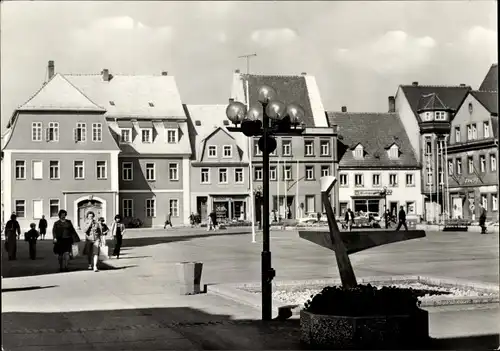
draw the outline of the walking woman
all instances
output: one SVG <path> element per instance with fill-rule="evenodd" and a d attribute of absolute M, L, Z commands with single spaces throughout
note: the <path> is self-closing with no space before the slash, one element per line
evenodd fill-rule
<path fill-rule="evenodd" d="M 122 244 L 122 238 L 125 231 L 125 227 L 123 223 L 121 223 L 121 215 L 117 214 L 114 218 L 114 221 L 111 228 L 111 233 L 113 237 L 114 241 L 114 245 L 113 256 L 116 256 L 117 259 L 119 259 L 120 251 Z"/>
<path fill-rule="evenodd" d="M 54 248 L 53 250 L 56 255 L 58 255 L 59 266 L 61 272 L 69 270 L 68 265 L 70 258 L 70 253 L 72 253 L 72 244 L 77 243 L 81 240 L 80 239 L 72 223 L 67 217 L 67 210 L 61 209 L 58 214 L 59 219 L 54 223 L 52 233 L 53 234 Z"/>
<path fill-rule="evenodd" d="M 8 260 L 16 260 L 17 246 L 17 239 L 20 234 L 20 226 L 17 220 L 17 214 L 12 214 L 9 221 L 8 220 L 5 226 L 5 243 L 6 249 L 8 253 Z"/>
<path fill-rule="evenodd" d="M 83 253 L 87 256 L 88 262 L 88 270 L 94 269 L 94 272 L 98 272 L 97 266 L 99 255 L 99 251 L 102 244 L 103 236 L 103 232 L 101 223 L 95 219 L 95 214 L 90 210 L 87 214 L 87 220 L 84 227 L 84 232 L 86 236 L 84 251 Z"/>

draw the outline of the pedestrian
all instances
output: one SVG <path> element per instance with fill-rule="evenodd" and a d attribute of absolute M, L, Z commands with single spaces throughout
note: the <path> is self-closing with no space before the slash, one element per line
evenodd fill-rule
<path fill-rule="evenodd" d="M 404 226 L 405 230 L 408 231 L 408 229 L 406 221 L 406 213 L 403 206 L 400 206 L 400 209 L 398 214 L 398 218 L 399 222 L 397 227 L 396 230 L 397 232 L 402 227 L 400 226 Z"/>
<path fill-rule="evenodd" d="M 351 231 L 354 224 L 354 219 L 355 217 L 353 212 L 349 207 L 346 212 L 345 217 L 344 219 L 347 224 L 348 230 Z"/>
<path fill-rule="evenodd" d="M 213 228 L 214 231 L 217 230 L 218 227 L 217 216 L 215 211 L 212 211 L 210 214 L 211 224 Z"/>
<path fill-rule="evenodd" d="M 108 234 L 109 230 L 109 229 L 105 222 L 105 218 L 104 217 L 100 217 L 99 220 L 100 226 L 101 224 L 102 231 L 102 235 L 104 235 L 104 236 Z"/>
<path fill-rule="evenodd" d="M 480 211 L 479 224 L 481 228 L 481 234 L 487 234 L 486 227 L 486 218 L 487 220 L 486 210 L 482 204 L 479 204 Z"/>
<path fill-rule="evenodd" d="M 86 222 L 84 226 L 84 231 L 86 238 L 83 254 L 87 256 L 88 266 L 89 270 L 94 270 L 94 272 L 98 272 L 98 263 L 100 250 L 102 245 L 103 235 L 103 229 L 100 222 L 96 220 L 94 212 L 88 211 L 86 217 Z"/>
<path fill-rule="evenodd" d="M 7 222 L 5 226 L 5 247 L 8 254 L 8 260 L 16 260 L 17 248 L 17 239 L 20 235 L 20 226 L 17 220 L 17 215 L 13 213 L 10 218 Z"/>
<path fill-rule="evenodd" d="M 40 235 L 41 235 L 41 239 L 44 240 L 45 238 L 46 232 L 48 225 L 44 215 L 42 215 L 42 217 L 39 222 L 38 226 Z"/>
<path fill-rule="evenodd" d="M 172 223 L 171 220 L 172 214 L 171 210 L 170 210 L 166 217 L 165 223 L 164 225 L 164 229 L 166 229 L 167 225 L 171 225 L 169 226 L 172 227 Z"/>
<path fill-rule="evenodd" d="M 59 267 L 61 272 L 65 271 L 69 271 L 68 265 L 70 257 L 70 252 L 72 254 L 73 244 L 79 243 L 80 239 L 72 223 L 67 217 L 67 210 L 61 209 L 58 214 L 59 219 L 53 224 L 53 228 L 52 230 L 54 246 L 53 251 L 58 257 Z"/>
<path fill-rule="evenodd" d="M 31 260 L 35 260 L 36 258 L 36 244 L 37 240 L 40 235 L 38 231 L 36 230 L 36 226 L 35 222 L 30 224 L 30 229 L 29 231 L 25 233 L 25 240 L 28 242 L 29 246 L 29 255 Z"/>
<path fill-rule="evenodd" d="M 391 223 L 392 219 L 391 216 L 392 218 L 390 211 L 387 209 L 385 213 L 385 220 L 386 228 L 387 230 L 390 226 L 391 228 Z"/>
<path fill-rule="evenodd" d="M 111 228 L 111 235 L 113 236 L 114 242 L 114 249 L 112 255 L 119 259 L 120 251 L 122 245 L 122 241 L 123 235 L 125 231 L 125 227 L 123 223 L 121 221 L 121 215 L 117 214 L 114 218 L 114 221 Z"/>
<path fill-rule="evenodd" d="M 320 223 L 321 219 L 321 213 L 318 212 L 317 215 L 317 219 L 318 225 Z"/>
<path fill-rule="evenodd" d="M 193 212 L 192 212 L 189 217 L 189 219 L 191 227 L 192 229 L 195 225 L 195 216 Z"/>

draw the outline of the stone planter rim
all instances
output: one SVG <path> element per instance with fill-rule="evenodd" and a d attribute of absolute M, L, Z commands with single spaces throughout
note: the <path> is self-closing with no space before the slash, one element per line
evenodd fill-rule
<path fill-rule="evenodd" d="M 406 317 L 411 315 L 410 313 L 406 314 L 402 314 L 386 315 L 380 314 L 376 315 L 356 316 L 337 315 L 319 314 L 307 311 L 303 309 L 299 312 L 302 313 L 306 313 L 314 316 L 323 317 L 349 318 L 350 319 L 366 319 L 370 318 L 372 319 L 376 318 L 393 317 Z M 419 308 L 419 310 L 424 311 L 424 310 Z"/>

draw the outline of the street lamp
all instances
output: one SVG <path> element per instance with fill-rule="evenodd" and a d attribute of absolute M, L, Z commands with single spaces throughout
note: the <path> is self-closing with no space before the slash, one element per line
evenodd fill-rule
<path fill-rule="evenodd" d="M 387 188 L 385 185 L 382 192 L 381 190 L 380 195 L 383 196 L 384 196 L 384 212 L 385 224 L 385 228 L 388 229 L 388 225 L 387 204 Z"/>
<path fill-rule="evenodd" d="M 247 110 L 246 104 L 231 99 L 226 109 L 226 116 L 236 127 L 228 127 L 228 131 L 241 132 L 248 137 L 261 136 L 258 141 L 258 145 L 263 154 L 263 192 L 262 196 L 263 206 L 262 226 L 263 232 L 263 247 L 261 255 L 262 313 L 262 320 L 268 321 L 272 319 L 272 281 L 275 276 L 275 270 L 271 267 L 269 208 L 269 156 L 277 147 L 275 136 L 284 135 L 301 135 L 304 127 L 298 128 L 305 115 L 304 111 L 299 105 L 293 104 L 286 105 L 280 101 L 276 100 L 277 94 L 272 87 L 264 85 L 258 91 L 258 100 L 260 104 L 252 106 Z"/>

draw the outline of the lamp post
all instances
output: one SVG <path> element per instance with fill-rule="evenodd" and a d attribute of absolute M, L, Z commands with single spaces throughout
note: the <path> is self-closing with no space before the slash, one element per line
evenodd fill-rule
<path fill-rule="evenodd" d="M 286 106 L 283 102 L 276 100 L 276 91 L 271 87 L 264 85 L 258 91 L 258 104 L 247 109 L 246 105 L 232 99 L 226 109 L 226 116 L 236 127 L 228 127 L 228 131 L 241 132 L 248 137 L 260 136 L 258 145 L 263 154 L 263 190 L 262 194 L 263 208 L 262 224 L 263 234 L 263 247 L 261 255 L 262 313 L 262 320 L 268 321 L 272 319 L 272 281 L 275 276 L 275 271 L 272 267 L 271 262 L 270 240 L 269 209 L 269 156 L 277 147 L 275 136 L 284 135 L 301 135 L 304 128 L 297 128 L 304 116 L 304 110 L 296 104 L 290 104 Z"/>
<path fill-rule="evenodd" d="M 384 196 L 384 212 L 385 224 L 385 228 L 388 229 L 388 225 L 387 202 L 387 187 L 385 186 L 384 185 L 383 190 L 380 194 L 383 196 Z"/>

